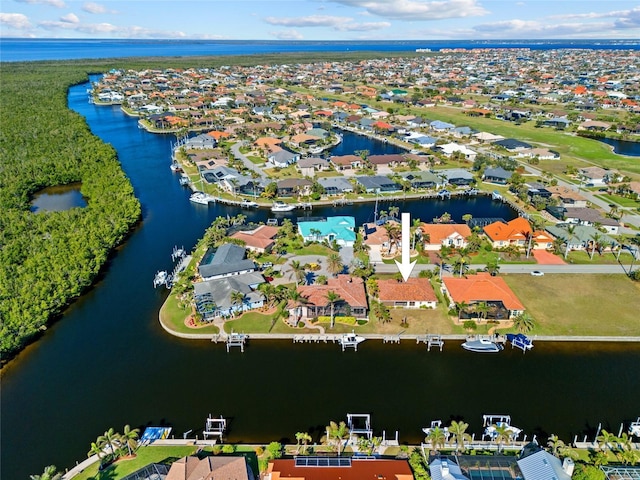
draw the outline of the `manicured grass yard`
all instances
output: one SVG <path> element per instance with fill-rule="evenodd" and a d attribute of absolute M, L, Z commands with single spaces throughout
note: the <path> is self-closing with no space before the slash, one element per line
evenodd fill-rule
<path fill-rule="evenodd" d="M 573 335 L 640 336 L 640 322 L 637 317 L 640 310 L 640 283 L 634 282 L 621 274 L 556 274 L 539 277 L 512 274 L 502 276 L 538 324 L 531 334 L 550 335 Z"/>
<path fill-rule="evenodd" d="M 161 463 L 177 460 L 185 456 L 193 454 L 196 450 L 196 446 L 148 446 L 146 447 L 140 447 L 135 458 L 128 460 L 123 459 L 117 462 L 102 472 L 98 472 L 99 462 L 97 462 L 73 478 L 79 480 L 90 480 L 88 479 L 103 480 L 121 478 L 151 463 Z"/>
<path fill-rule="evenodd" d="M 170 295 L 167 298 L 160 311 L 160 318 L 163 324 L 164 324 L 173 330 L 179 333 L 215 334 L 220 333 L 217 327 L 213 325 L 196 328 L 191 328 L 184 324 L 184 320 L 191 312 L 190 308 L 180 308 L 178 301 L 174 295 Z"/>
<path fill-rule="evenodd" d="M 604 194 L 596 195 L 597 197 L 614 204 L 617 204 L 623 207 L 637 208 L 640 207 L 640 202 L 629 198 L 623 197 L 616 195 Z"/>

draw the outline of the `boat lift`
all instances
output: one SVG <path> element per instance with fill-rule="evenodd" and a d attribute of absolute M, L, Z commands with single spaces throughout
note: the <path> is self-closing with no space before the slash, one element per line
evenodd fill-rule
<path fill-rule="evenodd" d="M 210 437 L 218 437 L 220 442 L 222 442 L 223 435 L 226 430 L 226 419 L 221 416 L 218 418 L 213 418 L 210 413 L 206 420 L 205 427 L 203 433 L 205 439 L 208 439 Z"/>
<path fill-rule="evenodd" d="M 373 438 L 373 431 L 371 427 L 370 414 L 355 414 L 347 413 L 347 425 L 349 429 L 349 443 L 355 443 L 357 437 L 363 436 L 370 440 Z"/>
<path fill-rule="evenodd" d="M 248 339 L 248 335 L 245 334 L 235 333 L 232 331 L 227 338 L 226 343 L 226 348 L 228 353 L 232 347 L 239 347 L 241 350 L 241 352 L 244 352 L 244 348 L 245 344 Z"/>

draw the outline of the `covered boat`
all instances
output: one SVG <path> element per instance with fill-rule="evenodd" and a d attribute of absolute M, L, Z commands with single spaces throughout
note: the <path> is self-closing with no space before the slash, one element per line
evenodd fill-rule
<path fill-rule="evenodd" d="M 486 339 L 478 339 L 474 340 L 468 340 L 462 344 L 463 348 L 469 351 L 483 353 L 495 353 L 499 352 L 503 350 L 503 346 L 499 344 Z"/>

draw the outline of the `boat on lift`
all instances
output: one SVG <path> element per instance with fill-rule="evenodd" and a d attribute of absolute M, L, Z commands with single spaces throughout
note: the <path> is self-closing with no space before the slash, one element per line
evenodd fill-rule
<path fill-rule="evenodd" d="M 157 271 L 154 277 L 153 284 L 154 288 L 159 287 L 157 286 L 167 285 L 167 284 L 169 277 L 167 271 Z"/>
<path fill-rule="evenodd" d="M 258 207 L 258 203 L 247 199 L 243 199 L 240 205 L 243 208 L 256 208 Z"/>
<path fill-rule="evenodd" d="M 638 417 L 636 421 L 631 423 L 629 427 L 629 433 L 630 435 L 634 435 L 638 437 L 640 437 L 640 417 Z"/>
<path fill-rule="evenodd" d="M 487 437 L 492 441 L 496 440 L 498 436 L 498 428 L 504 429 L 510 437 L 511 441 L 515 441 L 522 431 L 521 429 L 511 425 L 511 417 L 508 415 L 483 415 L 483 425 L 485 429 L 482 437 Z"/>
<path fill-rule="evenodd" d="M 426 427 L 422 428 L 422 430 L 427 436 L 436 428 L 440 428 L 443 432 L 447 441 L 450 434 L 449 435 L 448 427 L 442 427 L 442 421 L 440 420 L 435 420 L 430 422 L 430 427 Z"/>
<path fill-rule="evenodd" d="M 524 351 L 531 350 L 533 347 L 533 341 L 525 335 L 521 333 L 516 334 L 506 334 L 507 340 L 512 343 L 512 347 L 517 347 Z"/>
<path fill-rule="evenodd" d="M 503 345 L 496 343 L 486 339 L 476 339 L 474 340 L 468 340 L 462 344 L 463 348 L 469 351 L 481 353 L 497 353 L 503 350 Z"/>
<path fill-rule="evenodd" d="M 279 201 L 275 201 L 272 206 L 271 209 L 272 212 L 289 212 L 295 209 L 296 207 L 295 205 L 291 204 L 287 204 L 283 202 Z"/>
<path fill-rule="evenodd" d="M 343 334 L 339 341 L 343 351 L 347 348 L 354 348 L 357 352 L 357 348 L 359 344 L 365 341 L 365 338 L 361 336 L 355 334 L 355 332 L 347 333 Z"/>

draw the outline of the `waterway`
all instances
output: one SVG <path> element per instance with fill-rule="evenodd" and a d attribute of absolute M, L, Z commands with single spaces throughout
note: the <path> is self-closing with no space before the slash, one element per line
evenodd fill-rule
<path fill-rule="evenodd" d="M 596 139 L 613 147 L 614 153 L 622 155 L 633 156 L 640 157 L 640 142 L 628 141 L 610 138 L 599 138 Z"/>
<path fill-rule="evenodd" d="M 576 434 L 595 429 L 599 421 L 616 432 L 620 423 L 640 416 L 640 344 L 537 344 L 529 354 L 508 350 L 493 357 L 464 352 L 456 342 L 447 342 L 443 352 L 426 352 L 424 347 L 409 343 L 393 346 L 367 340 L 357 352 L 343 352 L 334 344 L 295 345 L 288 342 L 251 342 L 244 354 L 204 341 L 186 341 L 167 335 L 158 324 L 158 312 L 167 292 L 151 288 L 154 272 L 171 266 L 170 253 L 174 244 L 191 248 L 216 215 L 235 214 L 238 210 L 220 205 L 201 208 L 188 202 L 188 195 L 168 168 L 171 136 L 152 135 L 137 128 L 135 119 L 124 116 L 117 107 L 100 107 L 87 103 L 85 84 L 70 89 L 69 106 L 86 117 L 93 132 L 114 146 L 143 206 L 143 223 L 114 255 L 94 288 L 71 306 L 57 323 L 2 371 L 0 478 L 23 479 L 52 463 L 64 469 L 85 458 L 91 441 L 110 427 L 171 424 L 177 438 L 190 429 L 199 434 L 207 414 L 221 414 L 230 419 L 230 442 L 262 442 L 292 438 L 295 432 L 309 430 L 316 440 L 327 421 L 344 419 L 347 413 L 371 413 L 376 434 L 399 432 L 401 442 L 419 442 L 422 428 L 432 419 L 461 418 L 470 423 L 472 432 L 481 433 L 481 414 L 506 413 L 530 435 L 556 433 L 567 442 Z M 480 198 L 471 200 L 407 202 L 400 207 L 425 221 L 448 210 L 457 220 L 464 214 L 512 218 L 513 214 L 505 205 Z M 372 204 L 341 208 L 339 213 L 354 214 L 360 223 L 371 215 Z M 270 212 L 246 212 L 260 220 Z M 313 215 L 335 213 L 336 209 L 316 210 Z"/>

